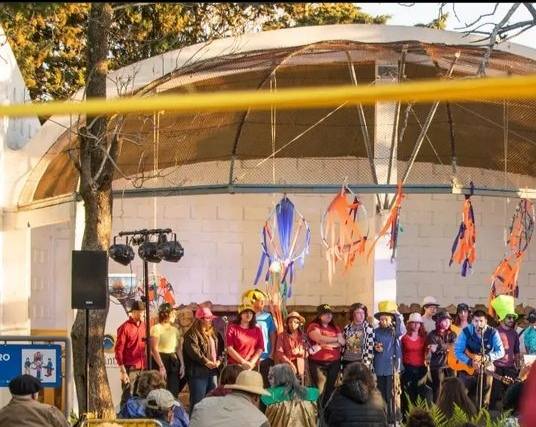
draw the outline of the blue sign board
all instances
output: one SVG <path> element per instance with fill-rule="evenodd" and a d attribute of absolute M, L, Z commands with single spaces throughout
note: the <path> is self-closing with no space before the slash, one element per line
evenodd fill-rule
<path fill-rule="evenodd" d="M 62 349 L 61 345 L 33 344 L 4 344 L 0 346 L 0 387 L 7 387 L 11 379 L 21 374 L 29 374 L 39 379 L 44 387 L 57 388 L 61 386 L 62 379 L 61 370 L 61 353 Z"/>

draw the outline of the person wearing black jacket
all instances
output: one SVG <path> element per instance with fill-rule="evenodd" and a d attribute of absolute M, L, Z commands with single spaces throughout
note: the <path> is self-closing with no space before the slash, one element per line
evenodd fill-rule
<path fill-rule="evenodd" d="M 223 338 L 216 331 L 212 325 L 212 321 L 215 317 L 208 307 L 199 307 L 196 311 L 195 315 L 196 319 L 193 325 L 186 333 L 184 339 L 183 349 L 190 395 L 190 406 L 189 410 L 191 415 L 195 405 L 205 397 L 210 391 L 216 387 L 217 376 L 222 357 L 224 346 Z"/>
<path fill-rule="evenodd" d="M 346 366 L 343 375 L 342 384 L 336 388 L 324 411 L 324 420 L 326 425 L 330 427 L 385 427 L 388 425 L 387 420 L 387 409 L 384 401 L 375 383 L 374 377 L 371 371 L 366 365 L 361 362 L 354 362 Z"/>

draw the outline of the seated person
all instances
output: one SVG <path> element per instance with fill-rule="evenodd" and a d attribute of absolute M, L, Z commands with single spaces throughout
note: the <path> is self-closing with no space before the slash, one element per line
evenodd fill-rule
<path fill-rule="evenodd" d="M 166 382 L 158 370 L 150 370 L 148 371 L 143 371 L 138 378 L 135 385 L 133 396 L 129 398 L 121 408 L 117 418 L 145 418 L 146 399 L 149 392 L 156 389 L 165 388 Z"/>
<path fill-rule="evenodd" d="M 317 423 L 317 409 L 316 402 L 319 396 L 319 390 L 316 388 L 302 386 L 299 381 L 290 365 L 286 363 L 274 365 L 269 371 L 268 377 L 271 387 L 267 390 L 271 396 L 261 396 L 261 400 L 267 408 L 265 414 L 272 427 L 282 427 L 288 425 L 295 427 L 316 427 Z"/>
<path fill-rule="evenodd" d="M 376 385 L 374 376 L 369 368 L 363 362 L 353 362 L 346 367 L 343 373 L 343 377 L 342 384 L 336 388 L 326 407 L 324 415 L 324 419 L 327 425 L 331 427 L 345 426 L 366 427 L 385 427 L 388 425 L 387 420 L 387 412 L 386 405 Z"/>
<path fill-rule="evenodd" d="M 221 372 L 220 377 L 219 385 L 214 389 L 209 392 L 206 397 L 219 397 L 224 396 L 231 393 L 231 389 L 225 388 L 225 385 L 231 384 L 235 384 L 238 376 L 244 369 L 241 365 L 234 364 L 225 366 Z"/>
<path fill-rule="evenodd" d="M 146 412 L 146 418 L 158 420 L 162 425 L 164 427 L 188 427 L 189 423 L 188 416 L 180 403 L 174 399 L 173 395 L 167 390 L 163 388 L 153 390 L 147 395 Z"/>

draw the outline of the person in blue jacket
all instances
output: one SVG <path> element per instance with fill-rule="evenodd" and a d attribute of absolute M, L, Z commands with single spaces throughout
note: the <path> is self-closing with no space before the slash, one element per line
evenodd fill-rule
<path fill-rule="evenodd" d="M 467 365 L 476 371 L 471 375 L 466 372 L 462 371 L 458 374 L 467 388 L 470 395 L 478 407 L 480 391 L 478 388 L 479 383 L 478 379 L 481 368 L 485 369 L 495 361 L 503 357 L 505 353 L 504 347 L 497 330 L 487 324 L 487 314 L 482 310 L 476 310 L 473 315 L 472 323 L 465 327 L 459 335 L 456 342 L 454 351 L 457 360 Z M 493 377 L 489 375 L 484 374 L 483 388 L 482 393 L 482 406 L 487 408 L 489 406 Z M 484 358 L 479 357 L 483 352 Z"/>

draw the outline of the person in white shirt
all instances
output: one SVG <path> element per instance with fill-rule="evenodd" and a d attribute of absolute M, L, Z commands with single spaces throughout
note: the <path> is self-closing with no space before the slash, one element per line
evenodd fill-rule
<path fill-rule="evenodd" d="M 439 305 L 434 297 L 430 296 L 426 296 L 423 300 L 422 305 L 424 312 L 422 319 L 424 328 L 428 334 L 435 329 L 436 323 L 433 319 L 433 317 L 437 312 Z"/>

